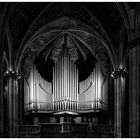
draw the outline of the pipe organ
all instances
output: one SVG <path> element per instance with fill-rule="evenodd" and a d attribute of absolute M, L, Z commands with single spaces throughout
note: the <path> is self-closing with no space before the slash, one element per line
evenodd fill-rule
<path fill-rule="evenodd" d="M 102 109 L 107 110 L 108 96 L 107 94 L 108 90 L 108 80 L 103 77 L 100 67 L 98 63 L 96 63 L 95 67 L 89 76 L 83 81 L 79 82 L 78 79 L 78 70 L 74 61 L 67 51 L 65 50 L 63 55 L 62 50 L 60 53 L 60 57 L 56 60 L 55 58 L 55 65 L 53 68 L 53 81 L 49 82 L 42 78 L 34 65 L 28 78 L 29 79 L 24 79 L 24 94 L 25 92 L 24 99 L 25 111 L 34 110 L 44 110 L 50 111 L 48 110 L 57 111 L 62 111 L 66 110 L 71 111 L 76 111 L 90 109 Z M 67 60 L 66 58 L 67 55 Z"/>
<path fill-rule="evenodd" d="M 107 110 L 108 96 L 108 79 L 105 79 L 101 71 L 100 65 L 97 61 L 93 70 L 87 78 L 83 81 L 79 82 L 78 77 L 79 73 L 78 72 L 78 68 L 76 67 L 76 63 L 78 59 L 78 51 L 76 47 L 72 44 L 73 45 L 67 43 L 67 40 L 65 36 L 64 40 L 64 44 L 55 45 L 51 53 L 51 57 L 49 57 L 53 60 L 54 64 L 52 74 L 53 72 L 53 77 L 52 82 L 49 82 L 42 78 L 35 65 L 32 68 L 29 77 L 24 79 L 24 98 L 25 112 L 31 110 L 51 111 L 54 112 L 67 111 L 76 112 L 88 109 L 89 110 L 96 110 L 103 109 Z"/>

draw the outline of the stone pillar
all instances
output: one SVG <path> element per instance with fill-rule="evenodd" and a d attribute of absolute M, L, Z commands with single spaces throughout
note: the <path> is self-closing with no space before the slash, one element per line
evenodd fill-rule
<path fill-rule="evenodd" d="M 8 110 L 8 133 L 9 131 L 8 137 L 12 138 L 15 137 L 16 137 L 17 131 L 18 119 L 17 121 L 18 117 L 17 118 L 18 114 L 18 103 L 17 105 L 18 101 L 18 96 L 17 98 L 18 92 L 18 80 L 19 76 L 17 72 L 15 71 L 6 71 L 4 75 L 6 76 L 8 83 L 8 106 L 7 104 Z"/>
<path fill-rule="evenodd" d="M 138 42 L 137 41 L 137 45 L 136 42 L 131 46 L 131 48 L 129 50 L 129 81 L 129 137 L 131 137 L 135 138 L 140 136 L 140 105 L 140 46 Z"/>
<path fill-rule="evenodd" d="M 3 107 L 4 109 L 3 102 L 3 65 L 2 67 L 3 63 L 3 52 L 4 48 L 2 47 L 4 47 L 3 43 L 4 37 L 4 27 L 6 20 L 4 20 L 4 17 L 6 16 L 4 16 L 7 5 L 6 3 L 1 3 L 0 6 L 0 137 L 4 137 L 4 118 Z"/>
<path fill-rule="evenodd" d="M 134 26 L 134 30 L 131 32 L 132 34 L 131 40 L 129 44 L 129 79 L 130 79 L 129 82 L 129 137 L 134 137 L 132 138 L 140 137 L 140 3 L 137 3 L 136 6 L 133 20 Z"/>
<path fill-rule="evenodd" d="M 2 55 L 3 57 L 2 53 L 2 49 L 0 49 L 0 137 L 3 137 L 4 135 L 4 123 L 3 125 L 4 120 L 3 115 L 4 115 L 3 108 L 4 107 L 3 104 L 3 65 L 2 67 L 3 63 L 2 64 L 3 60 Z"/>
<path fill-rule="evenodd" d="M 18 124 L 22 125 L 24 121 L 23 119 L 24 111 L 23 113 L 24 107 L 23 102 L 24 102 L 23 98 L 24 99 L 23 87 L 24 89 L 23 85 L 24 87 L 24 80 L 22 77 L 20 80 L 19 78 L 18 85 L 19 85 L 18 88 Z"/>
<path fill-rule="evenodd" d="M 125 97 L 124 99 L 125 95 L 125 78 L 127 73 L 126 69 L 119 69 L 115 71 L 113 71 L 111 76 L 114 78 L 114 82 L 115 98 L 115 137 L 121 138 L 123 136 L 122 131 L 123 133 L 123 119 L 124 107 L 125 99 L 124 101 Z"/>

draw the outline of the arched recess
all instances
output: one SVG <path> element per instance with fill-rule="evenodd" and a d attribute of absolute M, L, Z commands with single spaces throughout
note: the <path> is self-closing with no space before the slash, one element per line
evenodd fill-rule
<path fill-rule="evenodd" d="M 32 36 L 23 48 L 21 52 L 21 54 L 19 54 L 19 58 L 17 64 L 17 69 L 19 69 L 22 61 L 24 59 L 25 68 L 29 70 L 31 65 L 34 61 L 35 59 L 42 50 L 58 37 L 65 32 L 66 32 L 72 36 L 77 39 L 85 45 L 100 62 L 101 63 L 106 66 L 102 66 L 104 67 L 108 67 L 108 62 L 110 61 L 110 63 L 113 70 L 115 67 L 114 62 L 115 64 L 114 56 L 111 51 L 107 44 L 99 34 L 96 34 L 96 31 L 91 28 L 88 26 L 76 20 L 72 19 L 68 17 L 63 17 L 44 25 L 46 26 L 42 28 L 35 33 L 33 37 Z M 106 60 L 107 56 L 109 58 L 109 61 L 108 60 Z M 26 56 L 26 60 L 25 58 Z"/>
<path fill-rule="evenodd" d="M 111 72 L 114 67 L 115 67 L 114 62 L 115 60 L 113 59 L 114 57 L 106 42 L 102 39 L 100 35 L 90 27 L 81 22 L 65 16 L 65 17 L 60 18 L 53 21 L 47 24 L 43 27 L 35 32 L 34 36 L 31 37 L 24 47 L 18 60 L 17 65 L 18 63 L 17 68 L 19 72 L 27 78 L 30 73 L 30 71 L 33 65 L 35 60 L 42 51 L 46 49 L 47 53 L 51 52 L 51 47 L 48 46 L 54 46 L 49 44 L 53 44 L 60 38 L 66 34 L 74 40 L 74 42 L 78 43 L 81 48 L 86 49 L 94 55 L 97 60 L 100 64 L 101 65 L 101 69 L 105 77 L 110 77 Z"/>

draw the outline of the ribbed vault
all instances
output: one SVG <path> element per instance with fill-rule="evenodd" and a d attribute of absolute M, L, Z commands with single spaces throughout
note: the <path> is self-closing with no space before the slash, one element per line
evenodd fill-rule
<path fill-rule="evenodd" d="M 92 53 L 99 62 L 101 63 L 104 76 L 108 75 L 110 71 L 109 68 L 112 62 L 113 65 L 113 59 L 109 59 L 109 57 L 112 58 L 112 56 L 111 52 L 109 48 L 102 39 L 97 36 L 96 33 L 87 26 L 87 28 L 84 24 L 80 24 L 80 22 L 77 22 L 67 17 L 63 17 L 63 18 L 57 20 L 53 22 L 44 28 L 41 28 L 41 30 L 36 32 L 36 34 L 30 40 L 28 44 L 26 44 L 22 59 L 24 60 L 23 64 L 24 70 L 25 75 L 29 75 L 28 74 L 32 65 L 37 57 L 42 51 L 46 52 L 46 59 L 49 54 L 54 46 L 57 44 L 57 46 L 61 44 L 63 39 L 64 34 L 67 34 L 68 38 L 67 42 L 68 40 L 69 45 L 75 46 L 79 50 L 82 55 L 84 59 L 86 59 L 86 55 L 88 51 Z"/>

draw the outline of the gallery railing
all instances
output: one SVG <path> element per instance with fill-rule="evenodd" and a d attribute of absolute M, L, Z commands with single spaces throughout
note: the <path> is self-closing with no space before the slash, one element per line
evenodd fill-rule
<path fill-rule="evenodd" d="M 37 125 L 38 126 L 32 125 L 19 125 L 17 131 L 17 132 L 19 136 L 24 134 L 24 135 L 28 134 L 28 136 L 31 135 L 35 135 L 35 134 L 40 136 L 41 135 L 46 136 L 46 138 L 49 134 L 52 138 L 53 136 L 53 134 L 64 133 L 68 133 L 77 135 L 89 134 L 96 137 L 113 137 L 114 135 L 114 126 L 112 125 L 97 125 L 90 123 L 85 123 L 73 124 L 65 122 L 61 123 L 48 123 Z"/>
<path fill-rule="evenodd" d="M 18 134 L 39 134 L 40 132 L 40 128 L 37 124 L 37 126 L 33 125 L 18 125 L 18 126 L 17 130 Z"/>
<path fill-rule="evenodd" d="M 97 125 L 93 124 L 95 125 L 91 124 L 93 125 L 89 128 L 91 128 L 91 132 L 94 134 L 99 135 L 112 135 L 113 137 L 114 133 L 114 125 Z"/>

